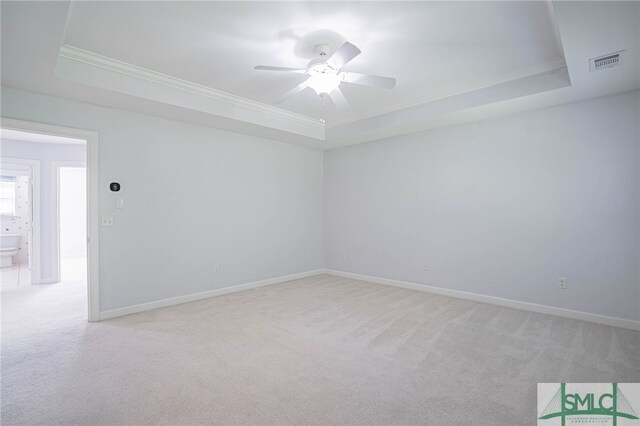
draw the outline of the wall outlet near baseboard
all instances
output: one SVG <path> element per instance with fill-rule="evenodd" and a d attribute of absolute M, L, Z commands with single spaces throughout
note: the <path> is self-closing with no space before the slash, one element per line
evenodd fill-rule
<path fill-rule="evenodd" d="M 347 259 L 347 256 L 345 252 L 342 252 L 341 255 L 342 255 L 342 259 L 343 261 Z"/>
<path fill-rule="evenodd" d="M 220 270 L 219 265 L 215 264 L 213 266 L 213 274 L 219 274 L 220 272 Z"/>
<path fill-rule="evenodd" d="M 425 263 L 424 266 L 424 271 L 429 271 L 429 265 Z"/>
<path fill-rule="evenodd" d="M 567 278 L 559 278 L 558 284 L 558 288 L 561 289 L 567 289 L 567 286 L 568 282 Z"/>

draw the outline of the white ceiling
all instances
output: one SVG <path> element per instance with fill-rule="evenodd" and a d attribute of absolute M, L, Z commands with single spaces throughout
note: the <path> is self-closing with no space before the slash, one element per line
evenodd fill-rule
<path fill-rule="evenodd" d="M 639 2 L 282 2 L 2 2 L 2 85 L 214 126 L 321 148 L 332 148 L 428 128 L 630 90 L 638 87 Z M 300 76 L 253 70 L 256 64 L 303 67 L 311 60 L 315 43 L 328 42 L 334 49 L 347 39 L 363 51 L 345 70 L 397 77 L 398 85 L 392 90 L 342 84 L 351 107 L 341 110 L 324 103 L 309 89 L 276 108 L 270 102 L 300 81 Z M 626 48 L 624 66 L 589 74 L 588 58 Z M 327 118 L 326 127 L 318 118 Z"/>
<path fill-rule="evenodd" d="M 500 78 L 557 68 L 564 58 L 547 2 L 345 2 L 341 3 L 313 2 L 201 2 L 185 3 L 163 2 L 79 2 L 72 5 L 67 25 L 65 44 L 168 75 L 267 104 L 305 79 L 305 75 L 253 70 L 255 65 L 262 64 L 304 68 L 315 56 L 314 45 L 328 42 L 334 50 L 345 41 L 353 43 L 364 52 L 346 66 L 345 70 L 391 76 L 397 78 L 397 86 L 392 90 L 344 84 L 344 92 L 352 106 L 340 110 L 324 102 L 310 88 L 279 107 L 317 119 L 324 115 L 327 122 L 343 121 L 404 105 L 409 102 L 422 101 L 457 92 L 462 88 L 477 87 Z"/>

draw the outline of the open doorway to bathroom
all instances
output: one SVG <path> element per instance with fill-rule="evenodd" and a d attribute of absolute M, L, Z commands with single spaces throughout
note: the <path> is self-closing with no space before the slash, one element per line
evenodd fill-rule
<path fill-rule="evenodd" d="M 2 118 L 0 145 L 0 198 L 1 220 L 0 236 L 3 259 L 0 268 L 3 321 L 27 321 L 24 312 L 38 313 L 38 322 L 56 319 L 95 321 L 99 319 L 98 284 L 98 273 L 97 182 L 97 134 L 90 132 Z"/>
<path fill-rule="evenodd" d="M 24 161 L 6 162 L 2 161 L 0 165 L 1 170 L 0 177 L 0 225 L 2 232 L 0 236 L 0 274 L 2 289 L 8 289 L 29 286 L 31 282 L 30 267 L 29 263 L 31 259 L 30 248 L 32 242 L 33 216 L 32 211 L 33 201 L 32 180 L 33 176 L 32 165 Z"/>

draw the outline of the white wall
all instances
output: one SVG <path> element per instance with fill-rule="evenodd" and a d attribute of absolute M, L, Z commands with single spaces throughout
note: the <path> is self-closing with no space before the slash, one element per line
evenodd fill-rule
<path fill-rule="evenodd" d="M 57 161 L 86 161 L 86 147 L 82 145 L 37 143 L 21 141 L 15 141 L 3 139 L 0 143 L 0 156 L 4 157 L 36 160 L 40 160 L 40 228 L 41 278 L 43 282 L 52 282 L 56 280 L 58 267 L 57 262 L 57 246 L 56 242 L 57 226 L 55 214 L 57 191 L 55 185 L 54 175 L 55 169 L 53 163 Z M 3 90 L 3 104 L 5 95 Z"/>
<path fill-rule="evenodd" d="M 8 88 L 2 88 L 2 115 L 5 117 L 98 131 L 100 141 L 100 214 L 114 216 L 115 226 L 100 228 L 100 299 L 101 311 L 274 277 L 323 268 L 322 226 L 323 222 L 323 152 L 285 143 L 227 132 Z M 126 209 L 115 210 L 115 196 L 108 191 L 108 181 L 121 181 Z M 220 274 L 213 274 L 213 264 L 219 264 Z"/>
<path fill-rule="evenodd" d="M 638 91 L 475 123 L 451 127 L 330 151 L 325 153 L 279 142 L 222 131 L 10 89 L 3 89 L 2 116 L 98 131 L 100 135 L 101 214 L 115 216 L 114 228 L 101 228 L 101 310 L 105 310 L 320 268 L 324 259 L 330 268 L 629 319 L 639 320 L 640 195 L 638 107 Z M 113 179 L 122 182 L 126 209 L 115 210 L 115 197 L 106 187 Z M 569 290 L 557 290 L 558 277 L 569 278 Z M 220 274 L 213 274 L 213 264 L 220 265 Z"/>
<path fill-rule="evenodd" d="M 60 203 L 60 254 L 61 258 L 69 258 L 86 257 L 87 253 L 87 227 L 86 168 L 82 167 L 60 167 L 59 171 L 60 187 L 59 191 Z"/>
<path fill-rule="evenodd" d="M 450 127 L 329 151 L 325 157 L 325 255 L 327 267 L 367 275 L 395 279 L 634 320 L 640 319 L 639 248 L 640 229 L 639 116 L 639 91 L 625 93 L 476 123 Z M 558 277 L 568 277 L 568 290 L 558 290 Z"/>

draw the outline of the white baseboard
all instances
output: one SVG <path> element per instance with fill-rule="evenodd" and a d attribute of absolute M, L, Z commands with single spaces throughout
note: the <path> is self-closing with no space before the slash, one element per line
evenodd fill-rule
<path fill-rule="evenodd" d="M 134 305 L 103 311 L 99 313 L 99 320 L 104 320 L 151 310 L 195 301 L 199 300 L 252 289 L 287 282 L 293 280 L 305 278 L 317 275 L 324 273 L 324 270 L 320 269 L 262 280 L 201 292 Z"/>
<path fill-rule="evenodd" d="M 591 322 L 605 325 L 635 330 L 640 330 L 640 321 L 636 321 L 620 318 L 606 316 L 545 305 L 519 301 L 480 294 L 461 291 L 403 281 L 377 277 L 330 269 L 325 269 L 324 273 L 336 276 L 355 279 L 380 284 L 414 290 L 447 296 L 507 307 L 522 310 L 552 315 Z"/>

